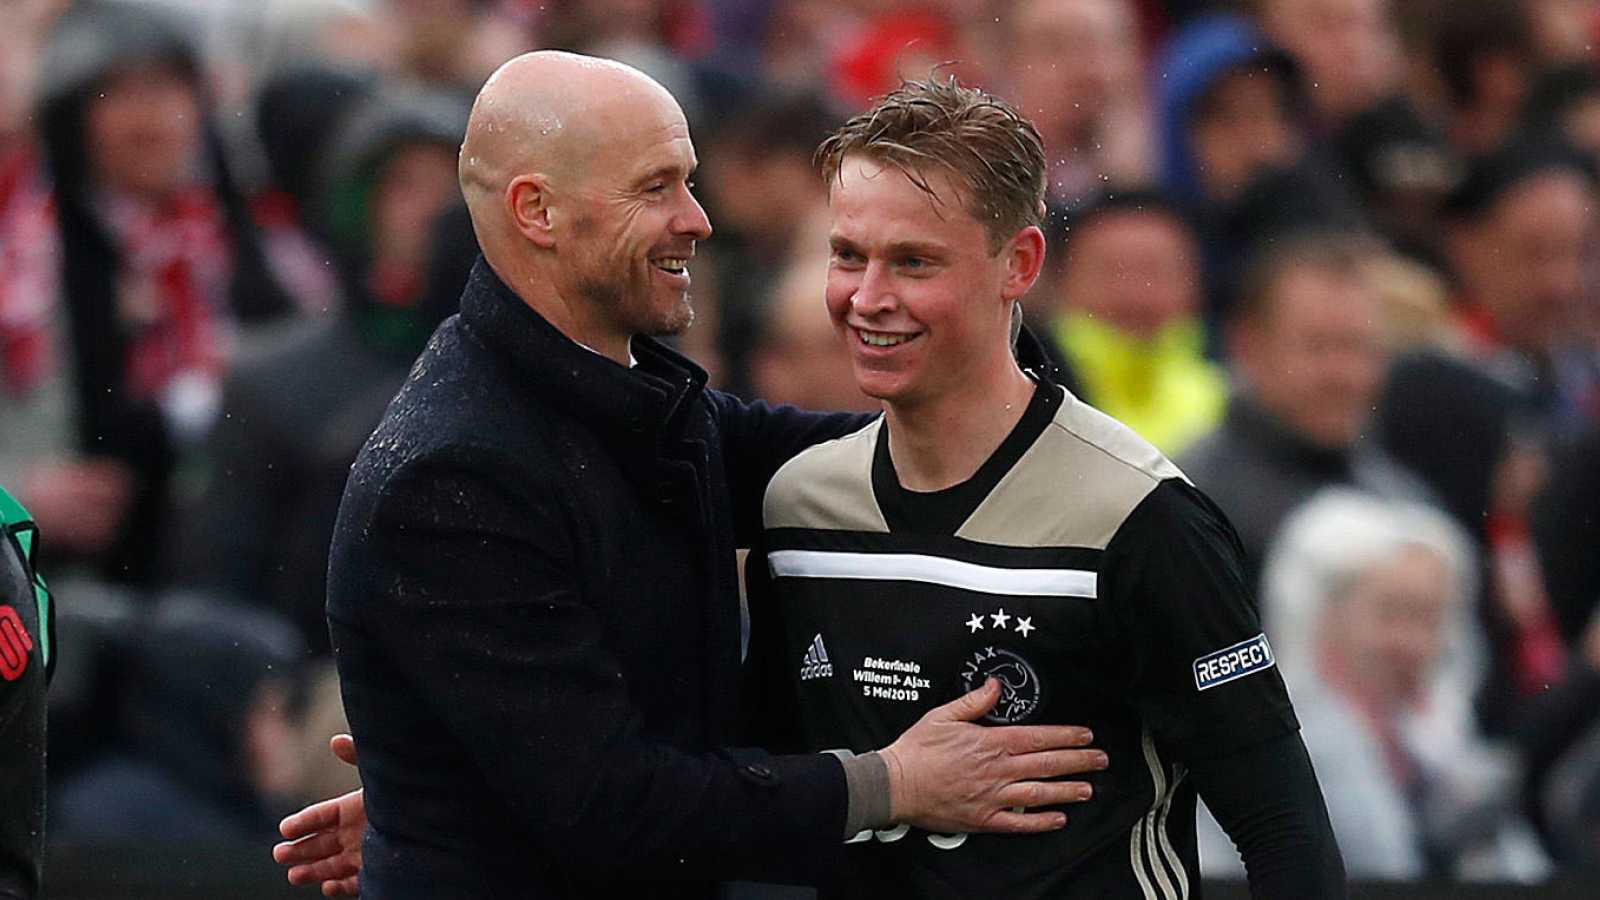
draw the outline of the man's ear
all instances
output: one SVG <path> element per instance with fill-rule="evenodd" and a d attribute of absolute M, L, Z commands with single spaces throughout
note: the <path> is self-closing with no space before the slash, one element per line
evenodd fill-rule
<path fill-rule="evenodd" d="M 1009 302 L 1018 300 L 1029 291 L 1041 274 L 1046 254 L 1046 242 L 1040 227 L 1029 225 L 1014 235 L 1002 250 L 1007 262 L 1007 269 L 1002 291 L 1003 298 Z"/>
<path fill-rule="evenodd" d="M 547 178 L 543 174 L 533 173 L 518 176 L 510 181 L 505 190 L 504 199 L 509 220 L 516 230 L 535 245 L 547 249 L 553 247 L 555 242 L 551 204 L 552 197 Z"/>

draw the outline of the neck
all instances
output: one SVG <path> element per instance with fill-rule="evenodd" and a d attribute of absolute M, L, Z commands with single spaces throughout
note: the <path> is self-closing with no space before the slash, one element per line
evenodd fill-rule
<path fill-rule="evenodd" d="M 579 344 L 625 367 L 631 364 L 631 335 L 615 333 L 593 314 L 592 305 L 563 291 L 537 266 L 493 258 L 486 253 L 485 258 L 498 277 L 525 303 L 564 335 Z"/>
<path fill-rule="evenodd" d="M 916 491 L 942 490 L 970 479 L 1019 422 L 1036 388 L 1008 353 L 1002 366 L 989 378 L 970 380 L 944 396 L 919 403 L 886 403 L 886 419 L 890 449 L 898 479 L 903 487 Z"/>

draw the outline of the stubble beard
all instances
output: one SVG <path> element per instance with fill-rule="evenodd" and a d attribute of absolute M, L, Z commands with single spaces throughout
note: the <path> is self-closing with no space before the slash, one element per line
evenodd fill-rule
<path fill-rule="evenodd" d="M 693 324 L 695 313 L 687 292 L 667 310 L 657 310 L 651 302 L 651 286 L 647 278 L 643 284 L 633 284 L 634 279 L 626 271 L 610 277 L 603 274 L 589 275 L 578 280 L 577 287 L 579 292 L 631 335 L 662 337 L 682 334 Z"/>

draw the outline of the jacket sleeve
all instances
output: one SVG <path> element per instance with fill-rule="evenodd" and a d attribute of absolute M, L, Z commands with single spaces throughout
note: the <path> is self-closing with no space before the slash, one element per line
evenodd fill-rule
<path fill-rule="evenodd" d="M 760 535 L 762 502 L 767 484 L 782 465 L 807 447 L 849 434 L 869 424 L 876 416 L 857 413 L 816 413 L 785 405 L 774 407 L 763 401 L 747 403 L 734 396 L 708 390 L 722 439 L 722 452 L 733 502 L 736 547 L 752 547 Z"/>
<path fill-rule="evenodd" d="M 831 868 L 841 851 L 848 802 L 841 763 L 827 755 L 771 756 L 760 750 L 731 748 L 702 753 L 685 752 L 644 733 L 620 664 L 593 603 L 577 582 L 570 519 L 555 497 L 523 495 L 540 486 L 507 486 L 489 474 L 495 465 L 432 462 L 403 469 L 389 482 L 372 514 L 373 562 L 383 574 L 368 629 L 377 629 L 383 652 L 411 662 L 409 687 L 436 715 L 548 856 L 592 871 L 613 871 L 626 860 L 628 878 L 752 878 L 809 882 Z"/>

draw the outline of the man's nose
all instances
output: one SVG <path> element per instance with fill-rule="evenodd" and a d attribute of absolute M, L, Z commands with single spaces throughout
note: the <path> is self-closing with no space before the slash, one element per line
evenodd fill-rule
<path fill-rule="evenodd" d="M 864 271 L 860 281 L 851 297 L 851 307 L 860 316 L 870 316 L 884 312 L 893 308 L 897 302 L 893 286 L 884 267 L 876 262 L 869 262 Z"/>
<path fill-rule="evenodd" d="M 674 222 L 674 233 L 698 240 L 704 240 L 710 236 L 713 229 L 705 210 L 691 192 L 685 191 L 685 205 Z"/>

